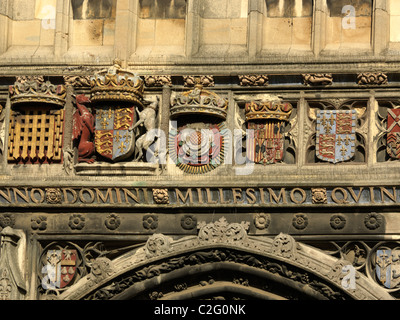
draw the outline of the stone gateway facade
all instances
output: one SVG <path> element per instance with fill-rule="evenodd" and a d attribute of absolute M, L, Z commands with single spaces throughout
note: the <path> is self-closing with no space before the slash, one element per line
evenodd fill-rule
<path fill-rule="evenodd" d="M 0 300 L 182 300 L 223 299 L 309 300 L 400 300 L 400 60 L 400 34 L 396 28 L 400 18 L 400 1 L 394 0 L 55 0 L 3 0 L 0 9 Z"/>

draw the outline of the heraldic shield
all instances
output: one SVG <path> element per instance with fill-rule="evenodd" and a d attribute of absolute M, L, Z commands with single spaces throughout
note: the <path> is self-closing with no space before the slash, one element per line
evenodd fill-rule
<path fill-rule="evenodd" d="M 47 266 L 46 271 L 49 279 L 49 283 L 52 287 L 57 288 L 64 288 L 72 282 L 76 273 L 76 266 L 77 254 L 76 250 L 64 249 L 62 250 L 49 250 L 47 253 Z"/>
<path fill-rule="evenodd" d="M 95 136 L 95 145 L 97 153 L 106 158 L 112 161 L 116 161 L 123 160 L 129 157 L 133 154 L 135 145 L 135 135 L 132 129 L 134 123 L 136 123 L 136 113 L 133 106 L 129 107 L 99 106 L 96 109 Z"/>
<path fill-rule="evenodd" d="M 376 257 L 375 261 L 376 265 L 376 272 L 377 280 L 385 287 L 389 289 L 395 288 L 399 285 L 400 281 L 400 249 L 379 249 L 376 253 Z"/>
<path fill-rule="evenodd" d="M 396 159 L 400 159 L 400 108 L 395 109 L 388 109 L 387 128 L 387 152 L 390 157 Z"/>
<path fill-rule="evenodd" d="M 284 136 L 284 132 L 283 132 L 285 125 L 284 121 L 272 122 L 273 121 L 265 123 L 258 123 L 250 122 L 247 129 L 254 130 L 254 140 L 251 141 L 254 143 L 249 143 L 248 157 L 250 161 L 257 163 L 266 164 L 275 163 L 283 160 L 283 156 Z"/>
<path fill-rule="evenodd" d="M 355 132 L 356 120 L 356 110 L 319 110 L 317 114 L 316 143 L 316 155 L 319 159 L 333 163 L 342 162 L 351 159 L 355 153 L 355 146 L 356 136 Z"/>

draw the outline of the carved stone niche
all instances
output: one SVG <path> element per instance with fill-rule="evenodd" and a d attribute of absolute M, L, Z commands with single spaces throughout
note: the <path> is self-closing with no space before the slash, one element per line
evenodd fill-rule
<path fill-rule="evenodd" d="M 78 163 L 75 167 L 76 173 L 80 175 L 153 175 L 159 174 L 160 168 L 158 153 L 160 149 L 160 133 L 157 129 L 159 121 L 158 113 L 159 105 L 159 96 L 152 96 L 146 100 L 144 96 L 144 81 L 138 76 L 130 71 L 122 69 L 120 59 L 115 59 L 112 66 L 95 74 L 90 80 L 91 92 L 90 100 L 77 98 L 77 109 L 74 115 L 74 125 L 73 129 L 75 145 L 78 151 Z M 87 121 L 83 121 L 84 117 L 90 117 L 89 126 Z M 90 104 L 92 112 L 84 105 Z"/>
<path fill-rule="evenodd" d="M 5 227 L 0 233 L 0 241 L 1 245 L 0 254 L 0 300 L 23 300 L 27 292 L 27 287 L 25 279 L 26 247 L 26 240 L 25 233 L 21 230 L 14 229 L 10 227 Z"/>

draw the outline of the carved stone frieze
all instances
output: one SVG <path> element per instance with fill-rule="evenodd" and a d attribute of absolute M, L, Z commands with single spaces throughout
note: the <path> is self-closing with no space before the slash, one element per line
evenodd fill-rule
<path fill-rule="evenodd" d="M 387 84 L 388 80 L 388 78 L 386 74 L 381 72 L 367 72 L 365 73 L 361 73 L 357 75 L 357 83 L 360 85 L 380 85 Z"/>
<path fill-rule="evenodd" d="M 221 217 L 218 221 L 212 222 L 210 223 L 200 222 L 198 226 L 199 230 L 199 234 L 198 236 L 200 241 L 211 242 L 226 242 L 230 243 L 232 242 L 245 240 L 247 236 L 247 231 L 249 227 L 250 223 L 242 221 L 241 223 L 228 223 L 225 217 Z"/>
<path fill-rule="evenodd" d="M 203 75 L 199 76 L 183 76 L 184 84 L 187 87 L 193 87 L 196 85 L 202 85 L 203 87 L 207 87 L 214 86 L 214 77 L 211 75 Z"/>
<path fill-rule="evenodd" d="M 240 85 L 243 86 L 267 86 L 268 84 L 269 79 L 267 75 L 258 75 L 250 74 L 248 75 L 239 75 L 238 78 L 239 76 Z"/>
<path fill-rule="evenodd" d="M 148 76 L 144 76 L 145 85 L 148 87 L 162 87 L 166 85 L 168 86 L 172 86 L 172 83 L 171 76 L 165 75 L 146 75 Z"/>
<path fill-rule="evenodd" d="M 64 76 L 64 81 L 66 86 L 71 86 L 75 88 L 90 88 L 91 80 L 91 76 Z"/>
<path fill-rule="evenodd" d="M 303 74 L 303 81 L 304 85 L 311 86 L 318 86 L 316 85 L 322 86 L 331 85 L 333 82 L 333 78 L 332 74 L 328 73 L 316 73 L 314 74 Z"/>

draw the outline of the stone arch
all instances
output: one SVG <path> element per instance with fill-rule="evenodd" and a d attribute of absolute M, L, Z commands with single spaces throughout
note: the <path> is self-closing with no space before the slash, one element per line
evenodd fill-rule
<path fill-rule="evenodd" d="M 286 299 L 323 299 L 358 300 L 393 299 L 384 289 L 361 273 L 355 272 L 356 288 L 345 289 L 342 284 L 343 277 L 342 268 L 351 263 L 331 256 L 313 247 L 297 242 L 288 234 L 280 234 L 274 238 L 247 235 L 248 223 L 228 223 L 224 217 L 217 222 L 201 225 L 198 236 L 190 236 L 176 240 L 161 234 L 156 234 L 150 237 L 144 246 L 127 253 L 111 261 L 103 256 L 93 262 L 91 272 L 59 296 L 60 299 L 189 299 L 218 298 L 267 299 L 275 300 Z"/>

